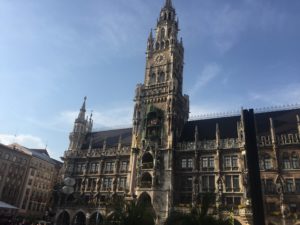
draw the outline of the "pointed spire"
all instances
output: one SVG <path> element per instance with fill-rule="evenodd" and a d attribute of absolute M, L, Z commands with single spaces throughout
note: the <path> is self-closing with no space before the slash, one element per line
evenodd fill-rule
<path fill-rule="evenodd" d="M 298 133 L 300 136 L 300 119 L 299 115 L 296 115 L 297 121 Z"/>
<path fill-rule="evenodd" d="M 271 136 L 272 144 L 276 144 L 276 136 L 275 129 L 273 121 L 273 120 L 270 116 L 269 121 L 270 119 L 270 128 Z"/>
<path fill-rule="evenodd" d="M 198 142 L 198 138 L 199 134 L 198 131 L 198 127 L 196 124 L 195 129 L 195 140 L 196 144 Z"/>
<path fill-rule="evenodd" d="M 166 8 L 171 8 L 172 6 L 172 0 L 166 0 L 165 5 Z"/>
<path fill-rule="evenodd" d="M 150 41 L 154 40 L 153 39 L 153 32 L 151 28 L 150 33 L 148 39 Z"/>
<path fill-rule="evenodd" d="M 219 125 L 220 124 L 216 123 L 216 146 L 219 147 L 220 143 L 220 134 Z"/>
<path fill-rule="evenodd" d="M 83 106 L 82 104 L 81 110 L 85 110 L 86 105 L 86 101 L 87 97 L 85 95 L 84 99 Z"/>
<path fill-rule="evenodd" d="M 118 146 L 118 150 L 121 150 L 122 142 L 122 135 L 119 136 Z"/>
<path fill-rule="evenodd" d="M 86 101 L 87 97 L 84 97 L 84 101 L 80 110 L 78 117 L 76 121 L 80 121 L 78 120 L 83 121 L 85 120 L 86 105 Z"/>

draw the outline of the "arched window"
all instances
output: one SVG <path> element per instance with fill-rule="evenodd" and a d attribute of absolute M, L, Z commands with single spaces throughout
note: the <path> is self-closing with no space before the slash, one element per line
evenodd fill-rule
<path fill-rule="evenodd" d="M 167 39 L 166 44 L 166 48 L 170 47 L 169 46 L 169 41 Z"/>
<path fill-rule="evenodd" d="M 159 50 L 159 46 L 160 48 L 158 41 L 156 44 L 156 50 Z"/>
<path fill-rule="evenodd" d="M 144 188 L 151 188 L 152 186 L 152 176 L 148 173 L 144 173 L 141 178 L 141 187 Z"/>
<path fill-rule="evenodd" d="M 283 169 L 291 169 L 291 165 L 289 157 L 289 154 L 285 152 L 286 153 L 283 153 L 282 157 L 283 165 Z"/>
<path fill-rule="evenodd" d="M 70 217 L 68 212 L 66 211 L 63 212 L 59 215 L 57 221 L 55 222 L 59 225 L 69 225 L 70 223 Z"/>
<path fill-rule="evenodd" d="M 298 155 L 294 152 L 292 154 L 291 160 L 292 168 L 295 169 L 299 169 L 300 167 L 299 163 L 299 159 Z"/>
<path fill-rule="evenodd" d="M 86 218 L 84 213 L 83 212 L 79 212 L 74 216 L 73 223 L 75 225 L 85 225 L 86 223 Z"/>
<path fill-rule="evenodd" d="M 170 12 L 169 11 L 168 20 L 172 20 L 172 13 Z"/>
<path fill-rule="evenodd" d="M 167 20 L 167 13 L 164 13 L 164 20 Z"/>
<path fill-rule="evenodd" d="M 156 75 L 157 74 L 153 73 L 150 75 L 149 84 L 150 85 L 155 84 L 156 80 Z"/>
<path fill-rule="evenodd" d="M 163 27 L 161 30 L 161 38 L 165 38 L 165 29 Z"/>
<path fill-rule="evenodd" d="M 153 159 L 152 155 L 148 152 L 144 154 L 142 158 L 142 168 L 145 169 L 149 169 L 153 168 Z"/>
<path fill-rule="evenodd" d="M 165 45 L 164 42 L 161 42 L 161 49 L 164 49 Z"/>
<path fill-rule="evenodd" d="M 172 32 L 172 28 L 168 28 L 168 37 L 170 38 Z"/>

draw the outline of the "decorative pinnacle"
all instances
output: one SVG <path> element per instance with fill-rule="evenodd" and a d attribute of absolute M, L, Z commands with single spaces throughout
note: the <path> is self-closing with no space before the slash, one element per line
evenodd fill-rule
<path fill-rule="evenodd" d="M 81 108 L 83 110 L 85 110 L 85 108 L 87 97 L 85 95 L 83 104 Z"/>
<path fill-rule="evenodd" d="M 165 7 L 172 7 L 172 0 L 166 0 L 165 5 Z"/>

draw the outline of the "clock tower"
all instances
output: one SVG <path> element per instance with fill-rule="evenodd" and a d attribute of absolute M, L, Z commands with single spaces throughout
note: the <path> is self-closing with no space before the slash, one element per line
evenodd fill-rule
<path fill-rule="evenodd" d="M 151 30 L 147 44 L 145 77 L 144 84 L 138 84 L 136 90 L 134 101 L 135 105 L 133 119 L 132 147 L 128 186 L 130 195 L 137 198 L 138 201 L 143 201 L 152 206 L 154 210 L 156 219 L 158 224 L 162 223 L 167 217 L 173 205 L 173 157 L 176 146 L 176 142 L 181 134 L 184 123 L 188 120 L 189 108 L 189 100 L 188 95 L 182 95 L 184 54 L 184 49 L 182 39 L 178 41 L 178 19 L 176 19 L 176 13 L 171 0 L 166 0 L 164 5 L 160 13 L 155 32 Z"/>

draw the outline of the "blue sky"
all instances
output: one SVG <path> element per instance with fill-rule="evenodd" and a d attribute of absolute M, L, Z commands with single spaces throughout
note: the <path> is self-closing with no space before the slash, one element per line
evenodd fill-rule
<path fill-rule="evenodd" d="M 94 129 L 97 130 L 131 126 L 134 90 L 137 83 L 142 83 L 144 76 L 146 41 L 151 28 L 155 28 L 157 18 L 164 0 L 93 0 L 86 1 L 77 0 L 0 0 L 0 100 L 1 104 L 0 117 L 0 142 L 7 144 L 17 142 L 28 147 L 44 148 L 46 144 L 51 156 L 58 159 L 68 147 L 68 136 L 83 100 L 84 95 L 88 97 L 87 104 L 88 112 L 94 111 Z M 184 92 L 190 95 L 191 107 L 191 116 L 210 113 L 235 111 L 243 107 L 252 108 L 300 103 L 300 0 L 262 0 L 173 0 L 178 16 L 185 49 Z"/>

